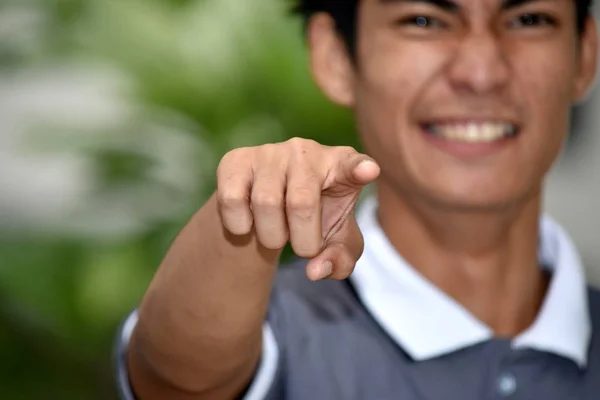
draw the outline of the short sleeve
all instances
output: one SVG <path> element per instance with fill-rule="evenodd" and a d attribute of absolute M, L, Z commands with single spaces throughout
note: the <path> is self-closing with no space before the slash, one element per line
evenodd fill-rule
<path fill-rule="evenodd" d="M 268 322 L 263 325 L 263 350 L 260 362 L 254 378 L 241 400 L 262 400 L 281 399 L 276 394 L 276 384 L 280 371 L 279 365 L 280 359 L 279 348 L 273 332 Z M 138 313 L 136 309 L 129 315 L 120 328 L 118 335 L 116 349 L 115 353 L 117 390 L 121 400 L 137 400 L 131 387 L 127 367 L 127 353 L 131 336 L 138 321 Z"/>

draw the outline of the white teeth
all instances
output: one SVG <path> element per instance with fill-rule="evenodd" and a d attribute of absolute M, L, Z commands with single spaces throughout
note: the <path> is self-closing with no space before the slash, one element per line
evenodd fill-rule
<path fill-rule="evenodd" d="M 440 125 L 430 125 L 429 130 L 436 135 L 452 141 L 458 141 L 474 143 L 479 142 L 491 142 L 505 137 L 514 135 L 516 130 L 513 125 L 504 123 L 470 123 L 468 124 L 452 125 L 448 124 Z"/>

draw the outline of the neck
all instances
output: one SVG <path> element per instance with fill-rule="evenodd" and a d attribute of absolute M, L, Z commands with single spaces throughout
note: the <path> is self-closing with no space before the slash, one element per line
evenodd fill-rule
<path fill-rule="evenodd" d="M 407 262 L 440 289 L 460 303 L 476 317 L 493 329 L 497 336 L 512 337 L 529 327 L 537 315 L 547 288 L 548 280 L 538 264 L 539 219 L 541 206 L 541 197 L 539 193 L 522 204 L 502 210 L 470 212 L 424 205 L 424 202 L 409 202 L 383 183 L 378 187 L 379 207 L 378 217 L 382 228 L 392 244 Z"/>

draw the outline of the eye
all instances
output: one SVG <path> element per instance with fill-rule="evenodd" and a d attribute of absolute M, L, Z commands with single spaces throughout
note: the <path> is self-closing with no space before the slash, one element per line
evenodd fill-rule
<path fill-rule="evenodd" d="M 418 28 L 443 28 L 447 25 L 438 19 L 431 17 L 420 15 L 414 16 L 403 19 L 399 21 L 399 25 Z"/>
<path fill-rule="evenodd" d="M 550 26 L 555 25 L 556 21 L 551 17 L 547 15 L 539 13 L 529 13 L 520 15 L 509 22 L 509 26 L 515 28 L 527 28 L 543 26 Z"/>

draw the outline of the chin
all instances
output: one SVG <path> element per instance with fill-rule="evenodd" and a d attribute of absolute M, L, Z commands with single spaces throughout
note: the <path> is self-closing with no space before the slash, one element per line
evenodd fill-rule
<path fill-rule="evenodd" d="M 499 212 L 516 209 L 520 206 L 525 207 L 530 201 L 532 197 L 521 193 L 512 192 L 510 193 L 488 192 L 486 193 L 478 192 L 476 193 L 447 193 L 440 195 L 439 193 L 431 198 L 437 205 L 450 211 L 465 212 Z"/>

